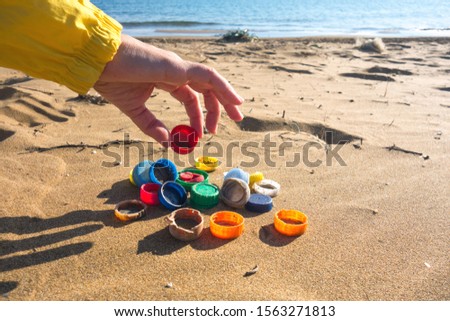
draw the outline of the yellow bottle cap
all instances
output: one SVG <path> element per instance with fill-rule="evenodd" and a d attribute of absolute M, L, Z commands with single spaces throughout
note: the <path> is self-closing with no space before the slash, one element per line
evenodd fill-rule
<path fill-rule="evenodd" d="M 255 182 L 259 182 L 264 179 L 264 176 L 262 172 L 255 172 L 250 175 L 249 187 L 252 188 L 252 187 Z"/>
<path fill-rule="evenodd" d="M 207 172 L 211 172 L 215 170 L 219 165 L 219 161 L 216 157 L 200 156 L 202 157 L 198 157 L 195 161 L 195 166 L 196 168 Z"/>
<path fill-rule="evenodd" d="M 132 168 L 129 174 L 129 179 L 132 185 L 137 186 L 133 179 L 133 174 L 132 176 L 133 172 L 133 170 Z"/>

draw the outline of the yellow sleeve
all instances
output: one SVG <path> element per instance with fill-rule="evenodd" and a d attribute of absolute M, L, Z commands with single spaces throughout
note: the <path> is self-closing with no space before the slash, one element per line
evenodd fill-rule
<path fill-rule="evenodd" d="M 50 80 L 66 86 L 76 92 L 82 94 L 86 93 L 95 83 L 101 74 L 107 62 L 112 60 L 120 44 L 121 25 L 92 4 L 87 0 L 0 0 L 0 65 L 6 67 L 22 71 L 31 76 Z"/>

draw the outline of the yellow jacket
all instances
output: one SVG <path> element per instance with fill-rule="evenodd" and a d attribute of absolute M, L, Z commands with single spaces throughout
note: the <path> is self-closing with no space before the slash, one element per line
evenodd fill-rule
<path fill-rule="evenodd" d="M 78 93 L 83 94 L 87 92 L 99 78 L 105 66 L 114 56 L 120 44 L 121 25 L 92 4 L 87 0 L 0 0 L 0 65 L 9 68 L 20 70 L 31 76 L 50 80 L 64 85 Z"/>

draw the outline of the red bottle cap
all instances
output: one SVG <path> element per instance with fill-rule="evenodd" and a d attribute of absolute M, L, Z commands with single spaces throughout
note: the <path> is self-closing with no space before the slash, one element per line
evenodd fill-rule
<path fill-rule="evenodd" d="M 179 125 L 172 129 L 170 137 L 171 137 L 171 147 L 176 153 L 181 154 L 187 154 L 193 151 L 198 142 L 198 134 L 195 129 L 189 126 L 185 125 Z"/>
<path fill-rule="evenodd" d="M 179 175 L 180 178 L 184 181 L 191 181 L 193 179 L 194 175 L 193 173 L 189 172 L 181 172 Z"/>
<path fill-rule="evenodd" d="M 146 183 L 141 186 L 140 191 L 140 197 L 141 201 L 148 205 L 157 205 L 161 202 L 159 202 L 158 192 L 161 186 L 161 185 L 154 183 Z"/>
<path fill-rule="evenodd" d="M 204 180 L 204 176 L 199 174 L 193 174 L 193 178 L 189 181 L 192 182 L 196 182 L 194 183 L 203 182 Z"/>

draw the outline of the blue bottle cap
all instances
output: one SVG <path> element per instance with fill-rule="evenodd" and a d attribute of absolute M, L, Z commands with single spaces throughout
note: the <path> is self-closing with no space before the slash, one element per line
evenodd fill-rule
<path fill-rule="evenodd" d="M 153 162 L 149 160 L 146 160 L 141 162 L 135 166 L 132 172 L 132 178 L 137 187 L 141 187 L 141 185 L 145 184 L 150 182 L 149 171 L 150 168 L 153 163 Z"/>
<path fill-rule="evenodd" d="M 224 181 L 230 178 L 234 178 L 243 180 L 246 184 L 249 184 L 249 173 L 239 168 L 233 168 L 225 175 L 224 180 Z"/>
<path fill-rule="evenodd" d="M 179 184 L 173 181 L 166 181 L 161 187 L 158 192 L 159 202 L 165 207 L 170 210 L 174 210 L 182 207 L 186 205 L 187 199 L 187 193 L 185 189 Z"/>
<path fill-rule="evenodd" d="M 175 164 L 171 161 L 167 159 L 162 158 L 153 163 L 149 169 L 149 177 L 151 182 L 162 185 L 164 183 L 168 181 L 175 181 L 178 177 L 178 172 Z"/>
<path fill-rule="evenodd" d="M 273 207 L 273 203 L 272 198 L 266 195 L 260 194 L 252 194 L 249 199 L 245 206 L 245 208 L 249 211 L 253 212 L 262 213 L 270 211 Z"/>

